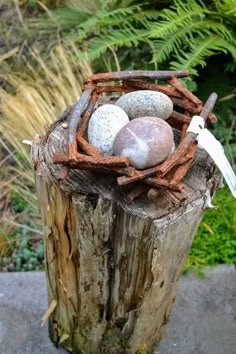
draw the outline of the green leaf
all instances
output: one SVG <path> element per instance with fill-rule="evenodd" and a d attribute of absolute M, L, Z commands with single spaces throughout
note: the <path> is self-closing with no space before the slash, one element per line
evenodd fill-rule
<path fill-rule="evenodd" d="M 138 45 L 138 43 L 146 38 L 147 34 L 148 33 L 144 30 L 140 30 L 132 31 L 134 30 L 127 28 L 123 28 L 125 29 L 113 31 L 112 33 L 104 35 L 104 37 L 103 38 L 99 37 L 93 39 L 89 42 L 88 51 L 89 56 L 93 59 L 94 59 L 102 55 L 111 47 L 116 47 L 114 48 L 123 47 L 121 46 L 129 47 Z"/>

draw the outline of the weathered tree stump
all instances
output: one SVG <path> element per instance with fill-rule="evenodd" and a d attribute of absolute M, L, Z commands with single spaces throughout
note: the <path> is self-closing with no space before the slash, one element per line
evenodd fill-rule
<path fill-rule="evenodd" d="M 50 337 L 55 344 L 61 343 L 71 353 L 144 353 L 152 348 L 160 336 L 162 326 L 168 318 L 175 295 L 175 286 L 199 223 L 204 209 L 208 206 L 218 180 L 215 174 L 211 159 L 199 151 L 196 155 L 193 165 L 184 179 L 184 190 L 180 193 L 163 190 L 153 202 L 146 197 L 140 197 L 128 205 L 125 200 L 126 190 L 118 187 L 114 177 L 72 169 L 66 177 L 62 178 L 66 168 L 52 163 L 53 153 L 67 153 L 67 131 L 63 125 L 63 116 L 49 130 L 44 138 L 34 140 L 32 148 L 32 157 L 36 172 L 36 186 L 44 227 L 46 270 L 49 304 L 53 310 L 49 318 L 49 329 Z"/>

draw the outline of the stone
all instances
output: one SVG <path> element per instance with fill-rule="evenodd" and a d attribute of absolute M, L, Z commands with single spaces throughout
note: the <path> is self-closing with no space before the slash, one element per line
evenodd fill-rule
<path fill-rule="evenodd" d="M 158 117 L 163 119 L 167 119 L 171 114 L 173 110 L 173 104 L 169 97 L 163 93 L 149 90 L 142 90 L 138 91 L 134 91 L 126 94 L 122 96 L 116 101 L 116 105 L 122 108 L 127 114 L 131 120 L 139 117 L 150 116 Z"/>
<path fill-rule="evenodd" d="M 104 155 L 112 155 L 112 147 L 115 137 L 120 129 L 130 121 L 126 113 L 119 107 L 115 105 L 109 104 L 105 104 L 97 109 L 92 115 L 89 122 L 88 129 L 88 140 L 91 145 Z"/>
<path fill-rule="evenodd" d="M 126 156 L 132 166 L 138 169 L 143 169 L 152 167 L 163 161 L 168 157 L 172 150 L 174 142 L 173 137 L 173 132 L 171 126 L 166 122 L 159 118 L 149 117 L 141 117 L 133 120 L 126 124 L 119 132 L 114 140 L 113 149 L 113 155 Z"/>

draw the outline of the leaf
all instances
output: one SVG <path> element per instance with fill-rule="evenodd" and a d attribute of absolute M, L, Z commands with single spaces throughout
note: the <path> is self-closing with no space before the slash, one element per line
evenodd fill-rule
<path fill-rule="evenodd" d="M 228 53 L 232 54 L 232 56 L 236 58 L 236 50 L 234 46 L 223 38 L 222 38 L 217 35 L 209 35 L 203 39 L 199 38 L 191 45 L 191 49 L 187 52 L 181 51 L 182 57 L 178 57 L 178 61 L 171 62 L 171 68 L 175 69 L 180 68 L 184 68 L 190 71 L 191 74 L 196 75 L 197 71 L 194 68 L 198 65 L 202 66 L 202 67 L 206 66 L 206 59 L 210 57 L 219 53 L 219 52 L 227 54 Z"/>
<path fill-rule="evenodd" d="M 134 31 L 133 30 L 128 28 L 123 28 L 125 29 L 113 31 L 112 33 L 108 34 L 102 38 L 98 37 L 93 39 L 89 42 L 88 51 L 88 55 L 93 59 L 97 58 L 103 54 L 105 53 L 105 51 L 111 47 L 116 47 L 116 48 L 124 46 L 126 47 L 137 46 L 140 41 L 144 40 L 148 33 L 144 30 L 140 30 Z"/>
<path fill-rule="evenodd" d="M 150 24 L 149 29 L 149 38 L 163 38 L 168 35 L 177 33 L 175 32 L 179 30 L 179 28 L 186 27 L 192 24 L 192 22 L 198 21 L 201 19 L 203 20 L 208 12 L 209 12 L 204 5 L 200 6 L 197 2 L 193 1 L 188 1 L 187 3 L 177 0 L 176 0 L 171 8 L 172 9 L 165 9 L 160 12 L 159 17 L 159 21 L 155 24 Z"/>

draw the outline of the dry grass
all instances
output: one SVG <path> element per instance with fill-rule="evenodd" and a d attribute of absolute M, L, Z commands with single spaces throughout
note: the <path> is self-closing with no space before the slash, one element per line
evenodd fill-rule
<path fill-rule="evenodd" d="M 35 50 L 31 52 L 32 56 L 30 62 L 24 61 L 22 73 L 17 73 L 13 71 L 2 71 L 0 79 L 4 84 L 0 91 L 0 208 L 0 257 L 13 255 L 15 248 L 20 241 L 21 235 L 15 231 L 15 227 L 25 228 L 29 231 L 32 239 L 40 236 L 40 223 L 38 215 L 37 199 L 34 187 L 34 178 L 30 158 L 30 147 L 21 143 L 23 139 L 32 140 L 36 134 L 42 135 L 47 127 L 63 112 L 66 107 L 76 101 L 80 96 L 83 84 L 83 78 L 91 73 L 90 65 L 86 61 L 78 63 L 77 57 L 80 53 L 73 45 L 65 50 L 62 46 L 56 46 L 45 63 L 40 54 Z M 20 213 L 14 213 L 12 207 L 13 203 L 12 196 L 13 191 L 28 203 L 28 207 Z M 7 57 L 2 59 L 0 66 L 5 64 Z M 28 227 L 30 221 L 32 226 Z M 9 66 L 4 65 L 4 69 Z"/>
<path fill-rule="evenodd" d="M 65 4 L 69 7 L 77 9 L 79 9 L 82 11 L 92 14 L 94 14 L 106 4 L 107 5 L 111 5 L 114 1 L 111 0 L 109 1 L 104 2 L 103 0 L 95 0 L 97 1 L 91 0 L 86 0 L 88 1 L 80 0 L 66 0 Z"/>
<path fill-rule="evenodd" d="M 5 148 L 14 151 L 15 162 L 15 166 L 11 168 L 18 177 L 11 185 L 11 188 L 16 189 L 21 193 L 22 197 L 30 203 L 35 204 L 36 200 L 32 193 L 31 188 L 33 184 L 33 175 L 30 162 L 29 147 L 22 144 L 22 140 L 26 139 L 31 140 L 36 134 L 40 135 L 44 133 L 46 128 L 58 117 L 66 107 L 76 101 L 80 97 L 84 76 L 91 74 L 90 65 L 86 61 L 78 63 L 76 59 L 79 54 L 78 50 L 73 46 L 65 50 L 62 46 L 58 46 L 50 53 L 50 58 L 46 63 L 37 51 L 32 51 L 32 62 L 34 62 L 34 66 L 28 62 L 24 63 L 27 69 L 25 74 L 11 72 L 0 74 L 0 79 L 4 80 L 8 89 L 0 88 L 0 109 L 1 113 L 0 122 L 0 132 L 3 138 L 2 144 L 5 144 Z"/>
<path fill-rule="evenodd" d="M 0 124 L 0 130 L 5 138 L 9 142 L 19 151 L 23 152 L 21 142 L 24 139 L 31 139 L 37 134 L 42 134 L 45 130 L 66 107 L 77 100 L 81 93 L 83 77 L 91 73 L 89 65 L 85 62 L 78 63 L 75 58 L 79 53 L 75 47 L 70 47 L 72 51 L 66 52 L 60 45 L 51 52 L 50 64 L 46 64 L 37 51 L 32 52 L 32 57 L 36 62 L 38 68 L 37 72 L 34 67 L 28 63 L 26 63 L 28 70 L 27 76 L 14 73 L 7 73 L 0 76 L 11 86 L 13 93 L 0 88 L 0 106 L 3 117 Z"/>

